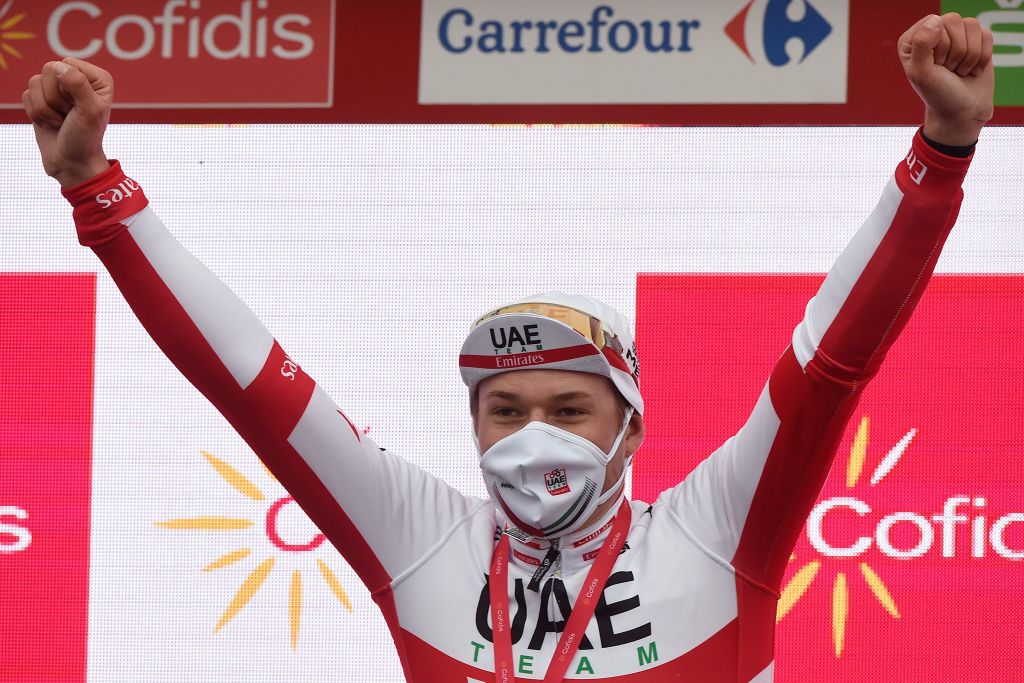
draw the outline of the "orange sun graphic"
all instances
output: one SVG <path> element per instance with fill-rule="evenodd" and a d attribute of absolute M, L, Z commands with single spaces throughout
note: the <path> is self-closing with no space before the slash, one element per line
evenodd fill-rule
<path fill-rule="evenodd" d="M 10 9 L 14 0 L 7 0 L 0 9 L 0 69 L 6 70 L 8 66 L 4 53 L 19 59 L 23 58 L 22 54 L 12 45 L 7 42 L 34 38 L 36 34 L 20 30 L 13 30 L 27 14 L 20 13 L 4 20 Z"/>
<path fill-rule="evenodd" d="M 264 559 L 252 570 L 240 586 L 214 628 L 214 632 L 218 632 L 236 616 L 255 595 L 267 579 L 277 560 L 272 556 Z M 155 523 L 166 529 L 215 532 L 244 530 L 256 526 L 257 522 L 244 518 L 215 515 L 173 519 Z M 226 462 L 203 450 L 202 456 L 228 484 L 244 496 L 256 501 L 264 501 L 268 498 L 250 479 Z M 289 619 L 292 650 L 296 650 L 300 627 L 302 599 L 302 572 L 297 569 L 292 572 L 289 591 Z M 325 539 L 319 534 L 308 544 L 299 546 L 286 544 L 272 531 L 271 518 L 285 504 L 293 501 L 289 496 L 275 501 L 268 510 L 267 532 L 274 544 L 286 550 L 312 550 Z M 316 562 L 320 575 L 332 593 L 348 611 L 352 611 L 351 603 L 337 576 L 320 558 Z M 243 547 L 226 553 L 203 568 L 204 573 L 227 567 L 249 557 L 252 553 L 251 548 Z M 264 465 L 265 472 L 274 479 Z"/>
<path fill-rule="evenodd" d="M 841 657 L 844 648 L 849 604 L 849 590 L 846 572 L 838 571 L 834 578 L 832 588 L 832 632 L 836 659 Z M 782 590 L 777 612 L 776 623 L 780 622 L 792 609 L 808 589 L 821 569 L 821 560 L 812 560 L 801 567 Z M 860 479 L 866 458 L 869 430 L 869 417 L 863 416 L 852 444 L 847 468 L 846 485 L 849 489 L 854 488 Z M 893 619 L 900 619 L 900 614 L 894 599 L 880 576 L 865 562 L 861 562 L 858 567 L 865 582 L 880 604 Z M 910 429 L 883 458 L 872 474 L 869 485 L 874 486 L 893 470 L 917 433 L 917 429 Z"/>

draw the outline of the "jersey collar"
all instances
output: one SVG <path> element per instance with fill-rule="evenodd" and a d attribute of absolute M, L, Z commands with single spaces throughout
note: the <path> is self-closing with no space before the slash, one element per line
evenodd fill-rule
<path fill-rule="evenodd" d="M 621 503 L 622 496 L 601 517 L 592 524 L 567 537 L 558 539 L 560 557 L 554 568 L 548 575 L 571 575 L 582 569 L 589 569 L 611 528 Z M 509 524 L 508 532 L 511 542 L 512 562 L 528 573 L 533 573 L 541 563 L 553 544 L 549 540 L 530 538 Z"/>

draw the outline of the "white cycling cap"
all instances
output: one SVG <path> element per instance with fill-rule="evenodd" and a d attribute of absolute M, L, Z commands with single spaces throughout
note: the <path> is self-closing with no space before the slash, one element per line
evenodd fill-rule
<path fill-rule="evenodd" d="M 643 414 L 643 401 L 639 388 L 639 362 L 627 319 L 613 308 L 588 296 L 547 291 L 489 311 L 474 323 L 460 353 L 460 372 L 472 396 L 483 379 L 503 372 L 531 369 L 553 369 L 586 372 L 608 377 L 622 396 L 639 414 Z"/>

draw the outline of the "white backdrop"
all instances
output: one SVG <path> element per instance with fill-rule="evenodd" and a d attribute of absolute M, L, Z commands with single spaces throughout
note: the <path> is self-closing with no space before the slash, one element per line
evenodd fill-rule
<path fill-rule="evenodd" d="M 874 205 L 884 184 L 908 148 L 913 131 L 905 128 L 708 128 L 702 129 L 391 126 L 111 126 L 105 150 L 142 184 L 156 211 L 183 243 L 242 296 L 288 351 L 377 441 L 475 496 L 483 493 L 470 438 L 466 397 L 457 372 L 457 352 L 470 321 L 491 307 L 530 292 L 556 288 L 593 294 L 633 317 L 637 272 L 824 272 Z M 282 553 L 268 539 L 262 526 L 268 503 L 285 495 L 242 442 L 150 342 L 107 277 L 98 280 L 88 678 L 97 681 L 399 681 L 402 674 L 383 620 L 354 575 L 327 544 L 306 553 Z M 75 240 L 69 208 L 43 173 L 28 126 L 0 126 L 2 201 L 0 271 L 100 272 L 99 261 Z M 986 129 L 967 183 L 962 213 L 938 266 L 938 272 L 1024 272 L 1024 242 L 1019 161 L 1024 135 L 1020 129 Z M 214 628 L 253 566 L 274 557 L 274 569 L 246 606 L 218 631 Z M 227 531 L 166 529 L 157 522 L 216 514 L 255 521 L 250 529 Z M 240 495 L 203 457 L 202 450 L 232 465 L 267 496 L 263 503 Z M 294 649 L 289 632 L 289 581 L 295 569 L 302 573 L 301 629 Z M 317 571 L 317 558 L 335 571 L 351 602 L 351 612 L 339 603 Z M 291 507 L 283 519 L 282 534 L 308 540 L 311 533 Z M 201 571 L 218 557 L 248 547 L 248 559 L 216 570 Z"/>

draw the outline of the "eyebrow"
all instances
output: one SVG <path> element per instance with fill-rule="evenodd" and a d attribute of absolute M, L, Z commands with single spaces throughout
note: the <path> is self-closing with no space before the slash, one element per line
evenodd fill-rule
<path fill-rule="evenodd" d="M 520 397 L 516 394 L 509 392 L 497 390 L 492 390 L 487 392 L 486 397 L 491 398 L 496 398 L 510 400 L 515 400 Z"/>
<path fill-rule="evenodd" d="M 588 392 L 582 391 L 572 391 L 559 394 L 554 397 L 554 400 L 559 401 L 567 401 L 587 399 L 593 398 L 593 395 Z"/>

